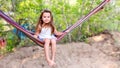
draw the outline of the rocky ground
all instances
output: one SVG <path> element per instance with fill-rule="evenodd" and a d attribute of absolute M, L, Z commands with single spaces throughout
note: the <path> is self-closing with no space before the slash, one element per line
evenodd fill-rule
<path fill-rule="evenodd" d="M 56 62 L 56 66 L 52 68 L 119 68 L 120 68 L 120 33 L 118 32 L 113 32 L 109 33 L 103 33 L 93 37 L 89 38 L 87 42 L 89 43 L 82 42 L 78 42 L 63 44 L 57 44 Z M 45 59 L 44 53 L 44 49 L 38 46 L 32 46 L 28 47 L 23 47 L 15 50 L 14 52 L 7 55 L 0 59 L 0 68 L 50 68 L 52 67 L 49 67 Z"/>

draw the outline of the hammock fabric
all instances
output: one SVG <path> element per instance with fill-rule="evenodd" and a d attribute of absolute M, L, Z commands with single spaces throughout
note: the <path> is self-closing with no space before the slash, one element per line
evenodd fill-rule
<path fill-rule="evenodd" d="M 0 17 L 4 19 L 10 24 L 14 27 L 16 28 L 25 34 L 26 34 L 26 36 L 36 43 L 42 47 L 43 47 L 44 42 L 40 41 L 39 39 L 34 37 L 34 35 L 33 37 L 34 33 L 27 30 L 22 27 L 8 16 L 0 10 Z M 88 14 L 79 20 L 74 24 L 65 30 L 63 31 L 63 35 L 62 35 L 58 37 L 57 36 L 57 41 L 61 40 L 65 35 L 69 33 L 70 32 L 66 32 L 66 30 L 72 31 L 72 30 L 78 26 L 83 22 L 89 18 L 91 16 L 96 13 L 100 10 L 104 8 L 103 7 L 111 0 L 104 0 L 104 1 L 99 4 L 101 5 L 99 5 L 88 13 Z"/>

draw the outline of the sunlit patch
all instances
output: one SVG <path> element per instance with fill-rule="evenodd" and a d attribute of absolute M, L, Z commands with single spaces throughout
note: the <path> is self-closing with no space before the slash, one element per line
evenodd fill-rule
<path fill-rule="evenodd" d="M 69 0 L 69 4 L 71 5 L 75 5 L 76 4 L 76 0 Z"/>

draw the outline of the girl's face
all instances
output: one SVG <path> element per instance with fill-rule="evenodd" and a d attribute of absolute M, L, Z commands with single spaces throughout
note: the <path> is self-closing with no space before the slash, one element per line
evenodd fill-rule
<path fill-rule="evenodd" d="M 44 13 L 43 14 L 42 19 L 44 23 L 49 23 L 51 21 L 51 17 L 50 13 L 46 12 Z"/>

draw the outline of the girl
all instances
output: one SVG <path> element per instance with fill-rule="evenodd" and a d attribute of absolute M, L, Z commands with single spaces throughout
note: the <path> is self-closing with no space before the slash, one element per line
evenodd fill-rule
<path fill-rule="evenodd" d="M 63 33 L 62 32 L 58 32 L 55 28 L 53 24 L 53 17 L 51 11 L 47 10 L 43 10 L 39 18 L 39 19 L 38 23 L 36 27 L 36 31 L 34 37 L 41 39 L 40 40 L 45 42 L 44 47 L 44 48 L 46 59 L 49 65 L 51 66 L 55 65 L 54 59 L 55 59 L 56 45 L 56 38 L 53 34 L 57 35 L 58 36 L 62 35 Z M 50 59 L 49 52 L 49 46 L 51 43 L 51 55 L 52 55 Z"/>

